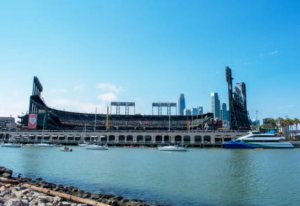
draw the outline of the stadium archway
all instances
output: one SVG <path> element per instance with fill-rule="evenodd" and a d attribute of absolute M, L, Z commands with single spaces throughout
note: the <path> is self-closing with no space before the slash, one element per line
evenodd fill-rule
<path fill-rule="evenodd" d="M 162 136 L 161 135 L 157 135 L 155 139 L 156 142 L 162 142 Z"/>
<path fill-rule="evenodd" d="M 230 138 L 224 138 L 224 142 L 227 142 L 233 140 Z"/>
<path fill-rule="evenodd" d="M 211 142 L 211 137 L 209 136 L 204 136 L 204 142 L 209 143 Z"/>
<path fill-rule="evenodd" d="M 148 140 L 148 142 L 152 141 L 152 139 L 150 135 L 146 135 L 145 138 L 146 143 Z"/>
<path fill-rule="evenodd" d="M 133 136 L 132 135 L 128 135 L 127 138 L 127 142 L 132 142 L 133 140 Z"/>
<path fill-rule="evenodd" d="M 181 143 L 182 141 L 182 137 L 178 135 L 176 136 L 175 137 L 175 142 Z"/>
<path fill-rule="evenodd" d="M 124 142 L 125 140 L 125 136 L 124 135 L 120 135 L 119 138 L 119 142 Z"/>
<path fill-rule="evenodd" d="M 102 135 L 101 137 L 100 135 L 100 141 L 105 142 L 107 142 L 107 136 L 106 135 Z"/>
<path fill-rule="evenodd" d="M 191 137 L 189 136 L 184 136 L 184 143 L 190 143 L 191 141 Z"/>
<path fill-rule="evenodd" d="M 143 139 L 143 136 L 142 135 L 138 135 L 137 138 L 137 142 L 145 141 Z"/>
<path fill-rule="evenodd" d="M 195 143 L 198 142 L 196 143 L 201 143 L 202 141 L 202 137 L 197 135 L 196 137 L 195 135 Z"/>
<path fill-rule="evenodd" d="M 114 142 L 115 140 L 115 136 L 114 135 L 110 135 L 109 138 L 109 142 Z"/>
<path fill-rule="evenodd" d="M 170 135 L 165 135 L 164 137 L 164 141 L 165 143 L 170 141 L 169 136 Z"/>
<path fill-rule="evenodd" d="M 220 137 L 216 137 L 215 139 L 215 143 L 222 143 L 222 138 Z"/>

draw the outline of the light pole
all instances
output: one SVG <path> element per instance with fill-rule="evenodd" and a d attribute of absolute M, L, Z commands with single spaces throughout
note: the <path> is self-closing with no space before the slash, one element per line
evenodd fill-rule
<path fill-rule="evenodd" d="M 257 131 L 259 131 L 258 127 L 258 123 L 257 116 L 258 110 L 256 110 L 256 121 Z"/>

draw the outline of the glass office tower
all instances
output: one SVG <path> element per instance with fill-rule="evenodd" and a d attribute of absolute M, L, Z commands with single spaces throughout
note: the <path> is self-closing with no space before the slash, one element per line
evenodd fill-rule
<path fill-rule="evenodd" d="M 186 108 L 185 103 L 185 99 L 184 94 L 180 94 L 179 96 L 178 103 L 178 114 L 180 115 L 184 115 L 184 109 Z"/>

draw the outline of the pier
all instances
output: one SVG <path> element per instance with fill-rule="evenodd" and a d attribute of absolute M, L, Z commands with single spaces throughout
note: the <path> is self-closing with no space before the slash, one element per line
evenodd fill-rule
<path fill-rule="evenodd" d="M 72 145 L 76 145 L 79 143 L 100 141 L 111 146 L 146 146 L 155 147 L 161 145 L 167 145 L 170 143 L 183 144 L 189 147 L 222 147 L 223 142 L 231 141 L 248 133 L 244 131 L 224 131 L 220 132 L 216 131 L 183 131 L 171 132 L 169 137 L 168 131 L 162 132 L 163 131 L 155 132 L 156 131 L 146 132 L 127 131 L 121 132 L 99 132 L 87 131 L 85 134 L 81 131 L 20 131 L 16 132 L 0 132 L 0 141 L 6 141 L 25 143 L 23 144 L 32 143 L 39 143 L 42 141 L 47 141 L 55 144 Z"/>

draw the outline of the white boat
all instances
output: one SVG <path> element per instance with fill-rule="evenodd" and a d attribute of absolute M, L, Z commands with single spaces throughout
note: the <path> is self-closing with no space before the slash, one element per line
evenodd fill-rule
<path fill-rule="evenodd" d="M 187 148 L 176 145 L 170 145 L 168 146 L 159 147 L 157 148 L 161 151 L 183 151 L 183 152 L 187 151 Z"/>
<path fill-rule="evenodd" d="M 61 151 L 70 152 L 74 151 L 73 150 L 73 149 L 66 147 L 62 148 L 60 148 Z"/>
<path fill-rule="evenodd" d="M 20 148 L 23 146 L 19 143 L 11 143 L 9 142 L 10 136 L 10 132 L 11 120 L 11 116 L 10 114 L 10 119 L 9 134 L 8 143 L 3 143 L 5 142 L 1 143 L 1 147 L 5 147 L 16 148 Z"/>
<path fill-rule="evenodd" d="M 34 146 L 34 144 L 27 144 L 24 146 Z"/>
<path fill-rule="evenodd" d="M 84 144 L 78 144 L 79 147 L 84 147 L 88 145 L 87 143 L 82 143 Z"/>
<path fill-rule="evenodd" d="M 289 148 L 291 149 L 295 147 L 289 142 L 284 141 L 285 137 L 276 136 L 274 133 L 262 133 L 255 131 L 251 131 L 253 132 L 249 132 L 249 134 L 241 137 L 235 140 L 223 143 L 223 147 L 226 148 Z"/>
<path fill-rule="evenodd" d="M 34 144 L 34 147 L 54 147 L 54 145 L 53 144 L 41 143 L 37 143 L 39 144 Z"/>
<path fill-rule="evenodd" d="M 161 151 L 180 151 L 185 152 L 189 150 L 185 147 L 176 145 L 171 145 L 171 144 L 167 146 L 158 147 L 158 150 Z M 171 143 L 170 128 L 170 114 L 169 117 L 169 140 Z"/>
<path fill-rule="evenodd" d="M 86 148 L 86 149 L 91 150 L 108 150 L 108 146 L 104 145 L 106 146 L 102 145 L 88 145 Z"/>
<path fill-rule="evenodd" d="M 16 148 L 20 148 L 23 146 L 21 144 L 7 143 L 3 143 L 2 142 L 1 147 L 7 147 Z"/>
<path fill-rule="evenodd" d="M 41 143 L 35 144 L 34 143 L 34 147 L 54 147 L 54 145 L 52 144 L 50 144 L 43 142 L 44 134 L 43 135 L 45 122 L 46 115 L 45 114 L 43 123 L 42 138 Z"/>

